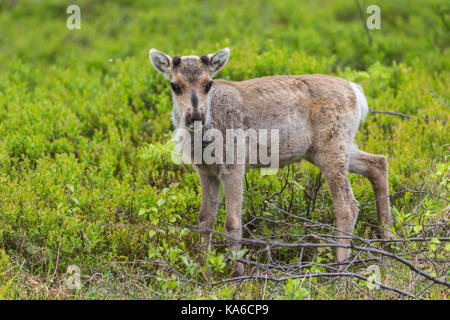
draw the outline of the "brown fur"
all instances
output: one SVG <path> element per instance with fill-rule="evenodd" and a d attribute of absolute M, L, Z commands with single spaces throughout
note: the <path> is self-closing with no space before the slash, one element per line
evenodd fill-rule
<path fill-rule="evenodd" d="M 284 165 L 305 159 L 319 167 L 326 179 L 329 190 L 334 202 L 339 241 L 344 245 L 349 245 L 358 213 L 358 206 L 348 179 L 348 173 L 353 172 L 363 175 L 369 179 L 373 187 L 377 201 L 378 216 L 384 227 L 389 227 L 391 220 L 390 207 L 388 195 L 388 168 L 386 158 L 380 155 L 375 155 L 359 151 L 352 143 L 362 117 L 362 109 L 357 101 L 356 93 L 349 82 L 340 78 L 323 75 L 273 76 L 235 82 L 216 80 L 208 95 L 202 91 L 209 75 L 217 72 L 212 66 L 222 67 L 228 58 L 221 50 L 213 55 L 209 55 L 210 61 L 209 72 L 199 58 L 183 57 L 180 67 L 167 73 L 170 81 L 182 81 L 188 92 L 195 91 L 198 97 L 198 106 L 206 116 L 205 127 L 218 129 L 224 133 L 226 129 L 279 129 L 280 145 L 280 164 Z M 243 180 L 247 165 L 196 165 L 200 178 L 203 196 L 199 217 L 205 248 L 208 244 L 217 209 L 220 182 L 223 183 L 227 210 L 226 231 L 234 250 L 239 250 L 242 233 L 241 220 Z M 174 123 L 176 127 L 184 127 L 182 120 L 184 113 L 193 111 L 186 97 L 174 96 Z M 339 262 L 348 259 L 350 255 L 350 249 L 338 247 L 336 251 L 336 258 Z M 234 265 L 234 275 L 243 274 L 243 267 L 240 263 Z M 184 61 L 189 62 L 189 68 L 182 68 Z M 389 231 L 385 229 L 382 236 L 390 236 Z"/>

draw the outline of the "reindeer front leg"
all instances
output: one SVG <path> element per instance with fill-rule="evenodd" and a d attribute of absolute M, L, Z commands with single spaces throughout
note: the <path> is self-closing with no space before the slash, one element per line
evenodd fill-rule
<path fill-rule="evenodd" d="M 225 228 L 228 239 L 231 243 L 231 250 L 235 252 L 239 251 L 241 247 L 240 241 L 242 237 L 242 230 L 241 215 L 242 209 L 243 187 L 243 180 L 245 172 L 245 165 L 234 165 L 232 166 L 227 166 L 220 171 L 219 177 L 223 184 L 226 203 L 226 211 L 227 209 Z M 233 277 L 243 276 L 244 271 L 243 264 L 237 261 L 233 266 Z"/>
<path fill-rule="evenodd" d="M 219 179 L 215 176 L 211 175 L 207 175 L 203 173 L 199 172 L 200 179 L 202 192 L 202 199 L 201 206 L 199 214 L 199 229 L 201 236 L 200 252 L 199 261 L 202 265 L 204 262 L 204 257 L 208 249 L 210 243 L 211 237 L 211 231 L 213 228 L 216 216 L 217 209 L 219 196 L 220 184 Z"/>

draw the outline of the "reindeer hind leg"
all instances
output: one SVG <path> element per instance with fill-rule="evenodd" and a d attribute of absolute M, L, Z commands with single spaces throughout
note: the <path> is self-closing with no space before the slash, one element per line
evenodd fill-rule
<path fill-rule="evenodd" d="M 375 195 L 376 201 L 377 215 L 382 227 L 381 235 L 384 239 L 393 236 L 389 230 L 392 222 L 390 207 L 389 191 L 388 184 L 388 164 L 385 156 L 367 153 L 354 148 L 353 148 L 350 154 L 349 168 L 350 172 L 357 173 L 366 177 L 371 183 Z"/>

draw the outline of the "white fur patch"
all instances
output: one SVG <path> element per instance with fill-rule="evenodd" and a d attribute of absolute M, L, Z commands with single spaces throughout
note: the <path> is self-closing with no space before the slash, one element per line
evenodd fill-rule
<path fill-rule="evenodd" d="M 369 111 L 369 109 L 366 97 L 365 98 L 364 92 L 361 86 L 355 83 L 351 82 L 350 83 L 350 84 L 355 94 L 356 98 L 356 102 L 360 112 L 360 121 L 363 121 L 367 115 Z"/>

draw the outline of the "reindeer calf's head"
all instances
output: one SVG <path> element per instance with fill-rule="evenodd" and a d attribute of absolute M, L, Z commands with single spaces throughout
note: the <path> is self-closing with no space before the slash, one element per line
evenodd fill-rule
<path fill-rule="evenodd" d="M 174 101 L 174 108 L 178 108 L 182 114 L 186 128 L 193 130 L 195 121 L 205 122 L 206 115 L 209 111 L 207 108 L 207 96 L 214 84 L 212 78 L 228 61 L 230 50 L 226 48 L 214 53 L 200 57 L 196 56 L 171 57 L 155 49 L 150 49 L 150 60 L 156 70 L 162 73 L 170 82 L 172 89 Z"/>

